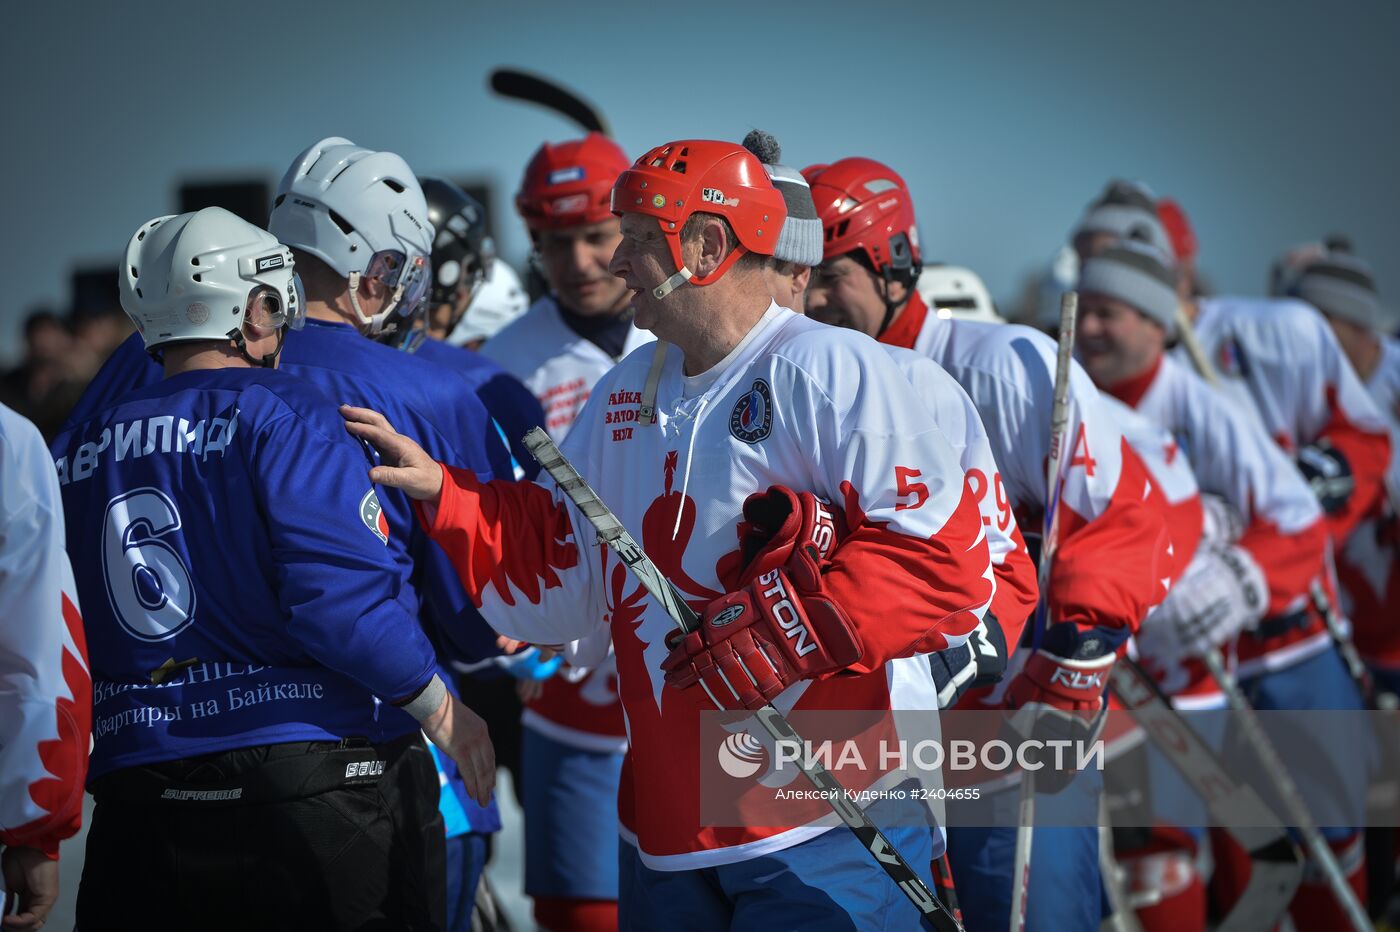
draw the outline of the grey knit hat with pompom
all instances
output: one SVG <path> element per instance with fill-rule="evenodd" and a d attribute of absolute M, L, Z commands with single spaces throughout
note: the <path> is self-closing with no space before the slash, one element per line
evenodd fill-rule
<path fill-rule="evenodd" d="M 782 195 L 786 203 L 788 215 L 774 248 L 774 258 L 810 268 L 820 265 L 823 258 L 823 228 L 817 215 L 809 184 L 800 172 L 791 167 L 780 163 L 781 151 L 779 143 L 771 134 L 754 129 L 745 136 L 742 145 L 762 163 L 774 186 Z"/>

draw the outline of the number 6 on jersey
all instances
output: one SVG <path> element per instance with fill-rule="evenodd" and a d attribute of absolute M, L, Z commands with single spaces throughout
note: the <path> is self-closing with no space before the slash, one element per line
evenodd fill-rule
<path fill-rule="evenodd" d="M 145 641 L 160 641 L 175 635 L 193 620 L 195 600 L 191 577 L 182 559 L 167 539 L 181 528 L 181 520 L 174 504 L 166 494 L 154 488 L 146 487 L 117 496 L 109 502 L 104 515 L 103 542 L 103 573 L 106 590 L 114 612 L 121 624 L 132 636 Z"/>

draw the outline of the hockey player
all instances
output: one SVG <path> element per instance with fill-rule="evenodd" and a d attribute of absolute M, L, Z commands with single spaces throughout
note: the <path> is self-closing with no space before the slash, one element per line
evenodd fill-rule
<path fill-rule="evenodd" d="M 983 621 L 988 631 L 970 638 L 968 644 L 929 657 L 939 692 L 939 709 L 953 707 L 969 690 L 995 685 L 1005 672 L 1009 645 L 1015 646 L 1037 599 L 1036 571 L 1004 496 L 986 493 L 1004 486 L 977 409 L 962 387 L 930 357 L 902 347 L 884 345 L 959 456 L 960 463 L 980 493 L 978 500 L 997 584 L 993 602 Z M 797 170 L 781 163 L 781 147 L 772 135 L 755 129 L 746 136 L 742 145 L 757 157 L 784 200 L 788 216 L 763 271 L 775 303 L 805 315 L 805 295 L 813 269 L 822 263 L 823 232 L 808 182 Z M 985 296 L 985 289 L 972 273 L 960 269 L 961 275 L 942 275 L 929 279 L 930 287 L 958 302 L 966 299 L 975 304 L 978 288 Z M 991 308 L 988 297 L 975 312 Z"/>
<path fill-rule="evenodd" d="M 496 256 L 494 241 L 487 233 L 484 208 L 476 199 L 447 179 L 420 177 L 418 181 L 428 206 L 428 219 L 435 231 L 432 258 L 432 284 L 425 321 L 427 336 L 445 342 L 461 321 L 474 296 L 490 275 Z"/>
<path fill-rule="evenodd" d="M 1240 629 L 1240 686 L 1258 708 L 1360 708 L 1360 697 L 1311 606 L 1310 587 L 1323 579 L 1326 529 L 1320 507 L 1297 470 L 1246 412 L 1221 397 L 1164 350 L 1176 327 L 1177 279 L 1171 256 L 1144 243 L 1124 240 L 1087 258 L 1080 273 L 1081 313 L 1078 348 L 1085 367 L 1101 387 L 1172 433 L 1190 461 L 1202 491 L 1223 497 L 1243 518 L 1243 531 L 1235 542 L 1210 548 L 1189 571 L 1184 588 L 1200 595 L 1177 605 L 1185 615 L 1172 624 L 1179 629 L 1210 627 L 1212 642 L 1221 643 Z M 1342 921 L 1324 885 L 1305 881 L 1291 907 L 1296 921 L 1312 927 L 1332 916 Z M 1365 759 L 1339 778 L 1359 795 L 1365 784 Z M 1342 856 L 1354 884 L 1364 882 L 1359 851 L 1355 857 Z M 1327 830 L 1334 846 L 1352 847 L 1355 839 L 1345 830 Z M 1346 824 L 1349 801 L 1340 798 L 1328 824 Z M 1235 875 L 1229 863 L 1216 865 L 1221 878 Z"/>
<path fill-rule="evenodd" d="M 518 471 L 517 477 L 533 476 L 537 468 L 521 440 L 535 426 L 543 426 L 543 413 L 539 402 L 521 382 L 496 363 L 475 352 L 447 344 L 445 340 L 463 318 L 481 288 L 494 261 L 494 246 L 483 231 L 482 206 L 453 183 L 437 178 L 419 178 L 427 205 L 427 216 L 435 231 L 431 259 L 434 279 L 428 296 L 425 320 L 426 338 L 404 346 L 421 357 L 458 373 L 466 380 L 503 436 Z"/>
<path fill-rule="evenodd" d="M 622 232 L 608 202 L 613 183 L 630 162 L 614 141 L 596 133 L 579 140 L 541 145 L 527 166 L 515 203 L 534 244 L 536 261 L 551 289 L 523 316 L 486 342 L 481 351 L 523 382 L 544 406 L 547 430 L 562 441 L 597 382 L 624 356 L 652 338 L 633 325 L 629 288 L 608 269 Z M 626 739 L 614 660 L 599 648 L 597 668 L 549 678 L 540 685 L 521 718 L 522 771 L 526 837 L 526 893 L 534 899 L 534 919 L 545 929 L 590 931 L 616 928 L 617 855 L 615 800 Z"/>
<path fill-rule="evenodd" d="M 608 198 L 612 183 L 630 162 L 614 141 L 594 132 L 581 140 L 542 144 L 528 164 L 516 200 L 517 209 L 529 230 L 536 257 L 551 292 L 534 303 L 526 314 L 488 340 L 481 351 L 521 379 L 544 405 L 548 429 L 558 438 L 565 434 L 600 376 L 635 348 L 652 339 L 633 325 L 629 289 L 609 271 L 609 262 L 621 237 L 619 221 L 609 213 Z"/>
<path fill-rule="evenodd" d="M 97 800 L 78 903 L 78 926 L 93 929 L 185 923 L 192 914 L 207 928 L 250 928 L 271 917 L 308 926 L 348 928 L 378 917 L 385 923 L 438 929 L 443 923 L 442 833 L 435 776 L 419 727 L 460 765 L 476 800 L 489 798 L 494 768 L 482 721 L 450 697 L 435 670 L 434 654 L 415 617 L 415 597 L 391 541 L 407 529 L 387 523 L 373 488 L 350 478 L 367 463 L 362 451 L 342 440 L 332 402 L 301 381 L 276 370 L 286 331 L 304 323 L 305 304 L 294 282 L 292 253 L 270 235 L 217 207 L 143 223 L 131 240 L 121 272 L 122 300 L 150 349 L 163 355 L 164 380 L 99 411 L 55 440 L 71 553 L 80 554 L 78 590 L 84 597 L 96 702 L 90 788 Z M 159 873 L 170 885 L 162 897 L 149 896 L 150 877 Z"/>
<path fill-rule="evenodd" d="M 1384 499 L 1383 479 L 1391 456 L 1385 420 L 1348 364 L 1334 335 L 1317 312 L 1299 300 L 1196 296 L 1195 276 L 1196 238 L 1182 209 L 1169 200 L 1158 208 L 1172 233 L 1172 253 L 1186 257 L 1178 283 L 1178 294 L 1195 334 L 1218 378 L 1218 389 L 1256 416 L 1268 435 L 1293 458 L 1321 501 L 1334 548 L 1342 548 L 1358 522 L 1377 515 Z M 1185 346 L 1174 350 L 1180 362 L 1189 363 Z"/>
<path fill-rule="evenodd" d="M 423 194 L 407 165 L 394 153 L 371 151 L 336 136 L 316 143 L 297 156 L 280 183 L 269 224 L 297 256 L 297 271 L 306 291 L 306 328 L 288 334 L 280 360 L 283 370 L 304 379 L 338 402 L 376 405 L 392 411 L 419 442 L 442 456 L 457 456 L 494 475 L 512 476 L 511 459 L 480 402 L 458 374 L 416 356 L 398 352 L 364 337 L 413 323 L 429 290 L 432 231 Z M 422 619 L 444 650 L 462 657 L 496 652 L 494 638 L 480 619 L 442 551 L 430 543 L 412 520 L 407 498 L 390 489 L 379 502 L 391 527 L 402 527 L 403 559 L 411 564 L 413 591 L 421 597 Z M 84 417 L 161 376 L 159 367 L 138 343 L 127 342 L 107 362 L 78 404 L 72 419 Z M 471 901 L 470 895 L 458 896 L 454 885 L 452 902 Z"/>
<path fill-rule="evenodd" d="M 1391 455 L 1385 482 L 1385 508 L 1363 520 L 1337 551 L 1337 569 L 1346 601 L 1347 614 L 1355 624 L 1355 641 L 1379 686 L 1393 693 L 1400 693 L 1400 628 L 1394 621 L 1400 613 L 1400 563 L 1397 559 L 1396 490 L 1400 488 L 1400 342 L 1381 334 L 1382 314 L 1371 269 L 1336 242 L 1318 249 L 1289 273 L 1282 289 L 1321 310 L 1357 376 L 1389 423 Z"/>
<path fill-rule="evenodd" d="M 515 270 L 500 258 L 494 258 L 491 263 L 487 279 L 478 286 L 464 315 L 446 340 L 451 344 L 476 351 L 490 338 L 525 313 L 529 306 L 529 297 Z"/>
<path fill-rule="evenodd" d="M 593 530 L 562 496 L 539 486 L 480 483 L 469 472 L 438 465 L 369 411 L 347 412 L 351 431 L 375 443 L 388 463 L 375 473 L 425 501 L 424 516 L 501 632 L 544 643 L 574 641 L 610 621 L 634 761 L 635 811 L 624 813 L 619 922 L 626 929 L 791 927 L 836 916 L 858 928 L 911 926 L 917 915 L 848 832 L 831 830 L 825 803 L 802 803 L 800 824 L 777 828 L 704 828 L 698 818 L 701 761 L 714 752 L 696 745 L 700 712 L 716 701 L 733 710 L 754 709 L 774 699 L 782 710 L 931 708 L 936 701 L 926 662 L 913 656 L 959 643 L 976 627 L 992 595 L 990 563 L 974 496 L 950 446 L 923 412 L 893 406 L 910 389 L 886 355 L 868 341 L 834 334 L 773 304 L 760 268 L 782 226 L 786 208 L 755 158 L 734 144 L 689 139 L 651 149 L 617 180 L 611 199 L 624 233 L 610 267 L 636 292 L 637 322 L 674 346 L 633 353 L 599 382 L 563 447 L 681 592 L 705 611 L 703 629 L 668 645 L 673 622 L 606 550 L 595 548 Z M 748 514 L 779 503 L 799 509 L 746 565 L 734 550 L 736 525 L 752 492 Z M 808 492 L 834 502 L 850 531 L 836 550 L 796 549 L 799 524 L 813 530 L 817 504 Z M 936 853 L 937 833 L 907 824 L 886 831 L 917 870 Z M 806 642 L 800 655 L 773 616 L 780 582 L 782 611 Z M 761 644 L 772 665 L 761 669 L 747 653 L 748 679 L 732 651 Z M 715 624 L 733 619 L 742 605 L 746 623 Z M 608 423 L 629 415 L 621 434 Z"/>
<path fill-rule="evenodd" d="M 806 172 L 826 234 L 824 261 L 806 295 L 809 314 L 931 356 L 963 386 L 982 416 L 1005 488 L 991 490 L 998 505 L 1016 511 L 1021 527 L 1039 527 L 1046 500 L 1045 459 L 1048 455 L 1055 346 L 1041 334 L 1024 327 L 942 319 L 930 313 L 915 288 L 920 262 L 912 200 L 902 179 L 889 167 L 869 159 L 850 158 Z M 1151 605 L 1162 599 L 1166 550 L 1164 517 L 1143 498 L 1152 485 L 1146 467 L 1127 445 L 1112 416 L 1100 410 L 1097 393 L 1081 369 L 1072 368 L 1068 459 L 1061 499 L 1060 540 L 1047 594 L 1051 626 L 1030 642 L 1036 648 L 1004 693 L 1015 706 L 1035 704 L 1073 711 L 1100 710 L 1115 648 L 1124 642 Z M 1097 834 L 1093 829 L 1037 829 L 1027 917 L 1028 928 L 1095 929 L 1100 921 Z M 963 910 L 975 929 L 1008 926 L 1015 830 L 950 828 L 949 852 Z M 1100 673 L 1095 687 L 1074 691 L 1054 687 L 1057 669 Z M 1082 729 L 1083 718 L 1069 720 Z"/>
<path fill-rule="evenodd" d="M 52 462 L 37 427 L 10 409 L 0 404 L 0 863 L 3 867 L 3 929 L 27 932 L 41 928 L 59 896 L 59 844 L 80 828 L 91 723 L 91 678 L 76 586 L 65 546 L 64 515 Z"/>

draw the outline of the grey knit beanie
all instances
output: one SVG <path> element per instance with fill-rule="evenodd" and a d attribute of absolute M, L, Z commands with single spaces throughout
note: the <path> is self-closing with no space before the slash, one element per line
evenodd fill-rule
<path fill-rule="evenodd" d="M 1078 290 L 1082 293 L 1096 293 L 1127 303 L 1164 327 L 1169 338 L 1175 335 L 1178 298 L 1176 291 L 1177 271 L 1169 254 L 1146 243 L 1124 240 L 1085 261 L 1079 275 Z"/>
<path fill-rule="evenodd" d="M 1304 265 L 1297 273 L 1289 290 L 1290 294 L 1308 302 L 1328 316 L 1333 316 L 1374 330 L 1380 326 L 1381 310 L 1373 274 L 1369 265 L 1334 242 L 1328 242 L 1328 248 L 1321 255 Z"/>
<path fill-rule="evenodd" d="M 808 267 L 820 266 L 823 258 L 823 229 L 817 214 L 808 182 L 796 169 L 780 163 L 781 150 L 777 140 L 770 134 L 754 129 L 744 137 L 742 145 L 762 163 L 774 186 L 783 196 L 787 209 L 787 218 L 775 244 L 773 254 L 775 258 Z"/>
<path fill-rule="evenodd" d="M 1172 247 L 1167 233 L 1157 213 L 1157 198 L 1150 188 L 1139 182 L 1116 180 L 1110 182 L 1098 199 L 1090 204 L 1072 236 L 1072 241 L 1085 234 L 1108 233 L 1123 239 L 1146 242 L 1171 256 Z"/>

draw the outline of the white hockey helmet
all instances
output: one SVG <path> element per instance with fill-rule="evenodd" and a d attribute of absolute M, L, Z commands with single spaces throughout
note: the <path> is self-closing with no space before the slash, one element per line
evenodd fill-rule
<path fill-rule="evenodd" d="M 137 328 L 148 350 L 174 342 L 202 340 L 242 340 L 242 327 L 249 306 L 258 299 L 272 316 L 272 324 L 299 329 L 304 324 L 305 306 L 291 251 L 269 233 L 218 206 L 196 212 L 159 217 L 142 224 L 129 241 L 119 280 L 120 301 Z"/>
<path fill-rule="evenodd" d="M 978 275 L 963 266 L 941 265 L 925 266 L 916 282 L 916 289 L 928 308 L 939 317 L 1000 323 L 1005 321 L 997 312 L 987 288 Z"/>
<path fill-rule="evenodd" d="M 477 288 L 466 312 L 448 338 L 449 343 L 459 346 L 475 341 L 488 339 L 514 320 L 524 314 L 529 305 L 529 297 L 518 275 L 511 266 L 499 258 L 493 258 L 489 266 L 487 277 Z"/>
<path fill-rule="evenodd" d="M 281 241 L 319 259 L 349 281 L 350 302 L 358 318 L 373 336 L 411 317 L 425 298 L 432 281 L 430 261 L 434 232 L 420 185 L 404 160 L 396 154 L 365 149 L 341 137 L 327 137 L 297 156 L 279 184 L 268 227 Z M 360 278 L 378 277 L 395 290 L 385 307 L 371 318 L 362 312 L 357 295 Z"/>

